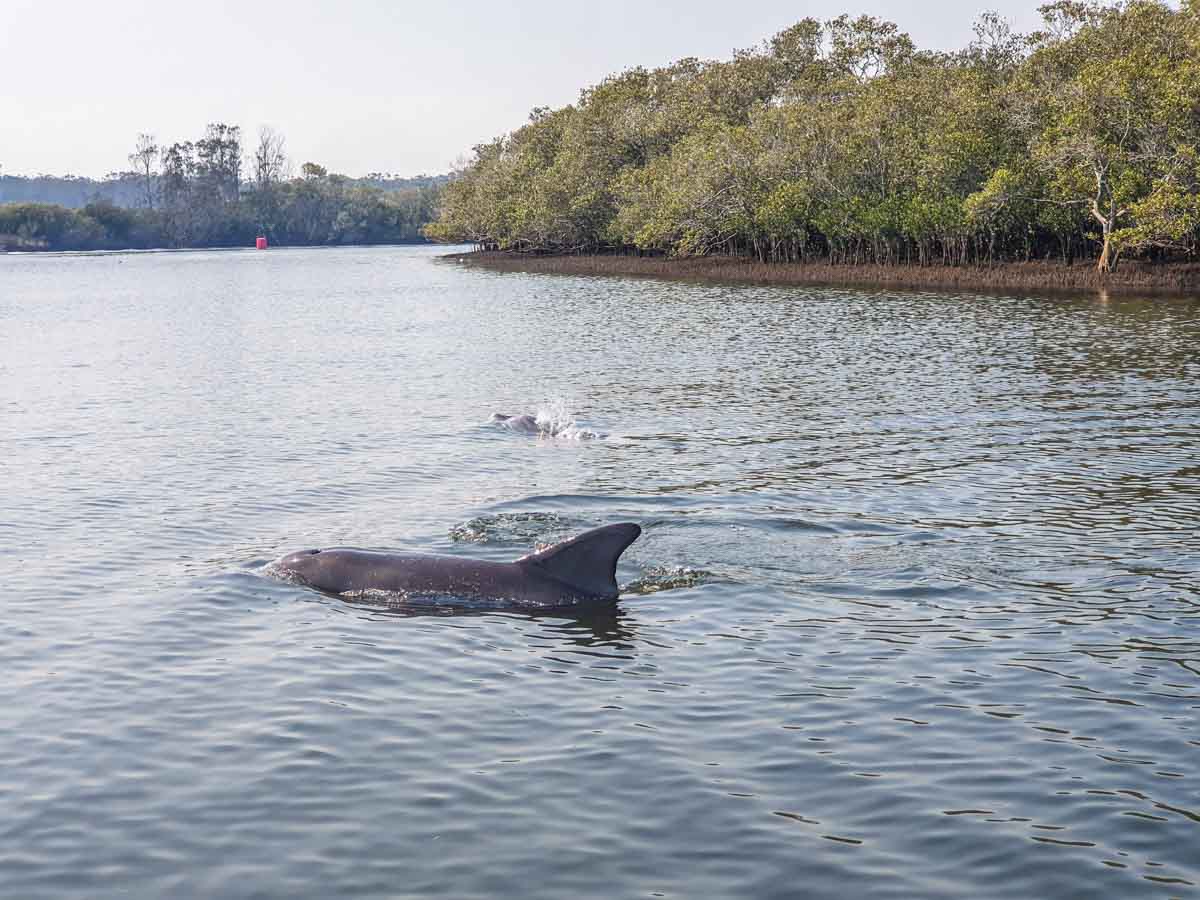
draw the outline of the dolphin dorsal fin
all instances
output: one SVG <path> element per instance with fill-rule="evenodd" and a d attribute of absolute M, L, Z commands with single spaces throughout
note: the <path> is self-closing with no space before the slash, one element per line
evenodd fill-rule
<path fill-rule="evenodd" d="M 616 563 L 621 554 L 641 533 L 641 527 L 633 523 L 618 523 L 594 529 L 542 551 L 522 557 L 516 564 L 525 568 L 539 570 L 557 580 L 580 590 L 592 597 L 615 600 L 619 593 L 615 578 Z"/>

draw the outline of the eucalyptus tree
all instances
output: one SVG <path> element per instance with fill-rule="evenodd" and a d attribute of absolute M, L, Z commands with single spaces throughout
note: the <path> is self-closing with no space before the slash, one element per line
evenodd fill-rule
<path fill-rule="evenodd" d="M 222 202 L 231 202 L 238 199 L 241 185 L 242 152 L 240 127 L 227 125 L 223 123 L 211 123 L 206 128 L 204 137 L 195 142 L 195 176 L 200 183 L 201 191 L 206 199 Z"/>
<path fill-rule="evenodd" d="M 269 125 L 260 128 L 252 159 L 252 192 L 249 199 L 258 227 L 274 234 L 280 214 L 280 188 L 287 176 L 288 162 L 285 150 L 285 138 Z"/>
<path fill-rule="evenodd" d="M 132 170 L 136 173 L 141 189 L 143 206 L 148 209 L 154 209 L 157 190 L 157 166 L 161 150 L 152 134 L 140 133 L 137 139 L 134 151 L 127 157 Z"/>

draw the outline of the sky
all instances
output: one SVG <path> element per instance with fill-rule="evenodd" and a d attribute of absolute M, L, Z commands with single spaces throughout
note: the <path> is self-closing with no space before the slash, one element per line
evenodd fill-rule
<path fill-rule="evenodd" d="M 966 45 L 979 13 L 993 9 L 1023 32 L 1038 26 L 1037 0 L 897 2 L 893 0 L 845 0 L 845 5 L 797 0 L 706 0 L 612 1 L 603 5 L 535 0 L 512 5 L 465 0 L 449 4 L 375 0 L 207 0 L 200 4 L 167 0 L 0 0 L 0 173 L 99 176 L 128 167 L 126 159 L 141 131 L 154 135 L 161 144 L 198 139 L 209 121 L 242 126 L 246 146 L 264 124 L 283 134 L 294 167 L 308 160 L 351 176 L 384 171 L 406 176 L 446 172 L 476 144 L 521 126 L 533 107 L 572 104 L 581 89 L 632 65 L 659 66 L 683 57 L 728 58 L 734 49 L 751 47 L 804 17 L 868 14 L 896 22 L 923 49 L 952 49 Z"/>

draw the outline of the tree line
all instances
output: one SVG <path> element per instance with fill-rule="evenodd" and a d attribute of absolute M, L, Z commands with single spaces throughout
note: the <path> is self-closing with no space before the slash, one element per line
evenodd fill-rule
<path fill-rule="evenodd" d="M 77 209 L 95 200 L 106 200 L 118 206 L 134 207 L 138 205 L 139 200 L 137 184 L 131 173 L 112 173 L 101 179 L 70 175 L 56 176 L 45 174 L 31 176 L 7 175 L 0 172 L 0 204 L 21 202 L 53 204 Z"/>
<path fill-rule="evenodd" d="M 920 50 L 896 25 L 871 17 L 805 20 L 723 62 L 686 59 L 660 69 L 633 68 L 582 91 L 578 103 L 559 109 L 537 108 L 519 130 L 475 147 L 472 160 L 443 191 L 438 219 L 424 230 L 435 240 L 473 242 L 485 248 L 546 252 L 647 252 L 681 256 L 727 254 L 777 261 L 930 265 L 1087 258 L 1106 273 L 1124 256 L 1194 259 L 1200 237 L 1200 0 L 1183 0 L 1179 10 L 1158 0 L 1063 0 L 1040 7 L 1044 27 L 1031 34 L 1017 34 L 994 13 L 981 17 L 969 47 L 951 53 Z"/>
<path fill-rule="evenodd" d="M 406 180 L 376 172 L 360 180 L 329 172 L 317 163 L 304 162 L 298 175 L 293 174 L 282 136 L 268 127 L 260 130 L 256 144 L 246 153 L 240 128 L 214 122 L 198 140 L 160 146 L 151 135 L 141 134 L 128 160 L 130 168 L 105 180 L 120 184 L 120 192 L 98 193 L 78 209 L 56 203 L 0 202 L 0 248 L 70 250 L 176 247 L 249 246 L 261 234 L 274 243 L 296 245 L 395 243 L 423 241 L 422 227 L 434 218 L 438 193 L 445 177 Z"/>

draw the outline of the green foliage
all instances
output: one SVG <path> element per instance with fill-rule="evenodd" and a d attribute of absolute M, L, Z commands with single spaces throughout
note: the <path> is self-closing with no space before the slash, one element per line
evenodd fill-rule
<path fill-rule="evenodd" d="M 282 160 L 279 141 L 272 145 L 275 159 L 257 158 L 254 181 L 242 181 L 240 131 L 217 123 L 208 127 L 201 141 L 172 144 L 161 152 L 162 173 L 151 175 L 151 162 L 146 162 L 142 178 L 155 189 L 145 191 L 147 202 L 138 208 L 120 207 L 97 197 L 79 210 L 46 203 L 0 203 L 0 249 L 55 249 L 78 250 L 210 246 L 251 246 L 257 234 L 265 233 L 273 244 L 325 245 L 411 242 L 424 240 L 421 229 L 435 218 L 440 186 L 427 178 L 389 191 L 380 185 L 396 180 L 378 174 L 362 182 L 331 174 L 315 163 L 305 163 L 301 179 L 281 180 Z"/>
<path fill-rule="evenodd" d="M 1101 269 L 1110 268 L 1121 249 L 1179 242 L 1179 229 L 1187 221 L 1186 204 L 1168 198 L 1195 190 L 1195 155 L 1200 107 L 1200 23 L 1191 7 L 1179 12 L 1159 2 L 1132 0 L 1118 6 L 1064 0 L 1043 8 L 1048 30 L 1036 36 L 1035 49 L 1016 83 L 1017 98 L 1024 111 L 1023 130 L 1031 161 L 1044 179 L 1050 201 L 1082 207 L 1098 227 Z"/>
<path fill-rule="evenodd" d="M 725 62 L 687 59 L 661 69 L 630 69 L 582 92 L 578 103 L 558 110 L 538 109 L 518 131 L 477 148 L 474 158 L 442 195 L 438 218 L 424 232 L 435 240 L 467 240 L 491 247 L 541 251 L 633 250 L 671 254 L 745 254 L 768 260 L 823 255 L 835 261 L 948 263 L 1094 253 L 1107 269 L 1120 253 L 1193 253 L 1200 235 L 1200 165 L 1200 5 L 1188 1 L 1178 10 L 1157 0 L 1105 4 L 1088 0 L 1062 0 L 1042 8 L 1045 29 L 1031 35 L 1017 35 L 993 13 L 981 17 L 971 46 L 958 53 L 921 52 L 895 25 L 869 17 L 805 20 Z"/>

